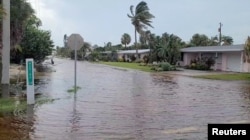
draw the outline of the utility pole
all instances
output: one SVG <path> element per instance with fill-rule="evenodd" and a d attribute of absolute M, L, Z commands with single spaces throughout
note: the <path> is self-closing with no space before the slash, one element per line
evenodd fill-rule
<path fill-rule="evenodd" d="M 218 30 L 219 32 L 219 46 L 221 46 L 222 39 L 220 38 L 222 37 L 221 32 L 222 23 L 220 21 L 219 25 L 220 25 Z"/>
<path fill-rule="evenodd" d="M 2 0 L 3 9 L 5 10 L 6 15 L 3 16 L 2 25 L 2 41 L 3 45 L 2 50 L 2 73 L 1 84 L 3 85 L 2 88 L 3 91 L 1 92 L 4 93 L 9 94 L 9 77 L 10 59 L 10 0 Z"/>

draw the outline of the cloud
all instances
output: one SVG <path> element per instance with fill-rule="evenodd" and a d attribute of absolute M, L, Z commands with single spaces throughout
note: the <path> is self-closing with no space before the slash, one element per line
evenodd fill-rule
<path fill-rule="evenodd" d="M 42 20 L 43 24 L 42 28 L 52 32 L 52 38 L 55 42 L 56 45 L 63 46 L 63 35 L 65 34 L 69 35 L 72 33 L 78 33 L 82 35 L 85 41 L 95 44 L 102 45 L 106 42 L 112 42 L 112 44 L 118 44 L 123 33 L 130 33 L 133 43 L 134 39 L 134 29 L 129 18 L 126 15 L 131 12 L 129 10 L 130 5 L 136 6 L 141 0 L 107 0 L 103 1 L 99 0 L 76 0 L 72 1 L 66 0 L 48 0 L 44 1 L 38 0 L 29 0 L 33 1 L 33 5 L 36 10 L 39 17 Z M 249 33 L 248 27 L 250 23 L 250 11 L 248 7 L 250 1 L 246 0 L 242 0 L 238 2 L 234 0 L 211 0 L 207 1 L 195 0 L 189 1 L 171 0 L 159 0 L 155 1 L 149 0 L 145 0 L 150 8 L 150 12 L 154 14 L 156 18 L 154 19 L 152 24 L 155 28 L 149 30 L 157 35 L 160 35 L 165 32 L 172 33 L 179 36 L 185 41 L 189 41 L 193 34 L 198 33 L 206 34 L 208 37 L 218 35 L 218 29 L 220 21 L 223 25 L 222 30 L 222 35 L 228 35 L 234 38 L 235 44 L 243 43 Z"/>

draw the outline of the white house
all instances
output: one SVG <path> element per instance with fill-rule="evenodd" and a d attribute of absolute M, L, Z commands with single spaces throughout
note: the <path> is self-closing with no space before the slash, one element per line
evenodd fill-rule
<path fill-rule="evenodd" d="M 181 49 L 182 56 L 182 60 L 180 61 L 180 65 L 183 66 L 189 65 L 191 60 L 196 58 L 206 56 L 213 57 L 215 60 L 215 64 L 213 67 L 214 70 L 228 71 L 239 72 L 250 72 L 250 63 L 248 63 L 245 59 L 244 48 L 244 44 L 239 44 L 241 45 L 220 46 L 213 46 L 197 47 L 193 47 L 185 48 Z"/>

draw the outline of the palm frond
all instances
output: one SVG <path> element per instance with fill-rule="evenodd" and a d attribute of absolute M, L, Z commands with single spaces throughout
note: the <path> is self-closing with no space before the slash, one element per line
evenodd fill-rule
<path fill-rule="evenodd" d="M 134 6 L 132 4 L 130 7 L 130 11 L 132 16 L 135 16 L 133 9 Z"/>

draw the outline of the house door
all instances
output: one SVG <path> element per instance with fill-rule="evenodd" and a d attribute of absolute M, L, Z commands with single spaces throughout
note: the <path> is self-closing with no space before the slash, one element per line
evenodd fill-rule
<path fill-rule="evenodd" d="M 237 52 L 237 53 L 235 52 L 233 53 L 227 53 L 227 71 L 229 71 L 240 72 L 241 66 L 241 54 Z"/>

